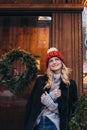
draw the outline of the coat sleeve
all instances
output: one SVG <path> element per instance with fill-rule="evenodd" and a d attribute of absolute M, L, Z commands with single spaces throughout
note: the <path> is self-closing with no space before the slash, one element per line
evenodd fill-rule
<path fill-rule="evenodd" d="M 25 126 L 26 126 L 28 121 L 31 110 L 32 101 L 34 96 L 34 94 L 35 92 L 39 81 L 38 78 L 37 78 L 34 86 L 31 92 L 31 93 L 28 98 L 26 106 L 25 119 Z"/>

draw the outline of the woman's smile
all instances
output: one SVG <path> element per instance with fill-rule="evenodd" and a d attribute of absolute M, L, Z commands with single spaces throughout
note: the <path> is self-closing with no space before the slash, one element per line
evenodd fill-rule
<path fill-rule="evenodd" d="M 57 57 L 52 57 L 51 59 L 50 57 L 49 64 L 50 69 L 56 73 L 61 71 L 62 65 L 62 64 L 61 60 Z"/>

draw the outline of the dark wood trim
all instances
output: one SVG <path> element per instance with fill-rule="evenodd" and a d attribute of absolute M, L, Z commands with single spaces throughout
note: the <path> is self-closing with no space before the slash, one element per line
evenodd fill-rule
<path fill-rule="evenodd" d="M 29 11 L 38 11 L 42 10 L 47 11 L 70 11 L 68 10 L 72 11 L 76 11 L 74 12 L 83 10 L 84 6 L 81 4 L 0 4 L 0 11 L 7 11 L 8 9 L 8 11 L 12 10 L 19 11 L 23 10 L 24 12 L 24 10 Z"/>
<path fill-rule="evenodd" d="M 82 28 L 81 23 L 82 25 L 82 14 L 81 12 L 77 13 L 61 12 L 56 12 L 58 13 L 53 13 L 52 16 L 52 46 L 57 47 L 60 52 L 61 50 L 61 54 L 62 52 L 65 58 L 65 62 L 68 67 L 72 68 L 72 76 L 71 78 L 75 80 L 78 87 L 78 95 L 82 94 L 83 88 L 82 89 L 83 84 L 82 79 L 82 31 L 81 33 Z"/>

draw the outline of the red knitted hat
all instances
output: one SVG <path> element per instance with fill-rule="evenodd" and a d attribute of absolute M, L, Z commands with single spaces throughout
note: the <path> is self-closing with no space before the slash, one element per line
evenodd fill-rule
<path fill-rule="evenodd" d="M 57 50 L 58 49 L 53 47 L 49 49 L 48 49 L 46 57 L 46 64 L 48 67 L 48 62 L 50 58 L 55 57 L 57 57 L 64 62 L 64 56 Z"/>

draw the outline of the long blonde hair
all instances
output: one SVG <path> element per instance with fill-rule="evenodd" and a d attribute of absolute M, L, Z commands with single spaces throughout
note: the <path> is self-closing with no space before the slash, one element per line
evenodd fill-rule
<path fill-rule="evenodd" d="M 62 62 L 62 67 L 61 74 L 61 78 L 64 83 L 69 86 L 70 84 L 70 78 L 72 70 L 71 68 L 67 68 L 65 64 Z M 46 82 L 46 86 L 44 87 L 53 87 L 54 86 L 54 82 L 53 73 L 54 75 L 53 71 L 51 71 L 49 66 L 48 65 L 47 71 L 48 81 Z"/>

